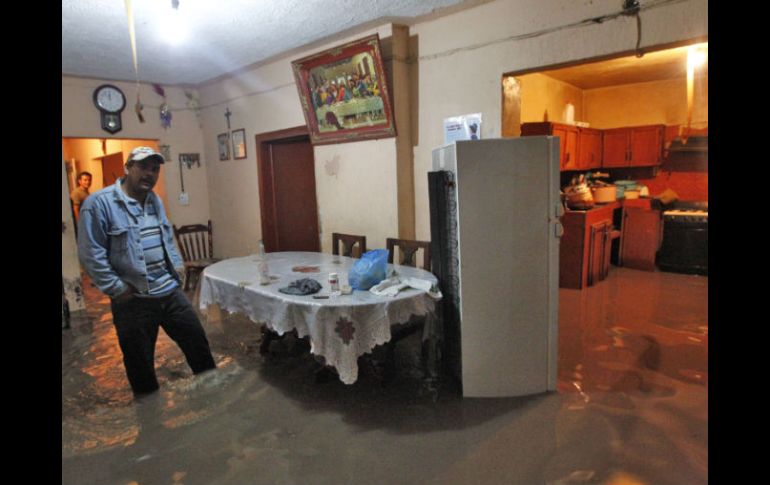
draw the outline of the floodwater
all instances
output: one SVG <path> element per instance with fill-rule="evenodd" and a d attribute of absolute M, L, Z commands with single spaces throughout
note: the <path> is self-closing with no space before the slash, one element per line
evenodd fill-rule
<path fill-rule="evenodd" d="M 83 281 L 88 315 L 73 320 L 71 329 L 62 331 L 62 483 L 75 485 L 222 484 L 536 484 L 679 485 L 708 483 L 708 277 L 646 272 L 613 267 L 607 280 L 585 290 L 560 290 L 560 318 L 558 392 L 520 398 L 496 399 L 464 399 L 450 386 L 445 386 L 436 402 L 420 393 L 419 338 L 404 340 L 397 349 L 398 375 L 393 383 L 384 386 L 377 372 L 363 364 L 358 382 L 348 387 L 338 381 L 319 383 L 314 380 L 315 362 L 302 343 L 291 338 L 275 343 L 268 359 L 259 354 L 260 334 L 257 325 L 235 314 L 203 320 L 219 368 L 193 377 L 180 350 L 161 330 L 155 358 L 161 391 L 135 402 L 126 379 L 106 297 Z"/>

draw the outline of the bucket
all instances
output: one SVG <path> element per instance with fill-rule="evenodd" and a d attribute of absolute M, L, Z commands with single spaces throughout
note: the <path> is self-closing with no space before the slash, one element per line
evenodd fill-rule
<path fill-rule="evenodd" d="M 624 197 L 626 200 L 637 199 L 640 197 L 640 190 L 636 189 L 626 189 L 624 192 Z"/>
<path fill-rule="evenodd" d="M 616 193 L 617 198 L 625 198 L 624 192 L 627 190 L 631 190 L 635 189 L 637 185 L 636 181 L 628 180 L 620 180 L 614 182 L 617 188 Z"/>

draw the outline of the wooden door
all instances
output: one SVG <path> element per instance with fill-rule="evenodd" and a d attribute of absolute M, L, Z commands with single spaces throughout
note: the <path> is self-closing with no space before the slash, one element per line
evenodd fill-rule
<path fill-rule="evenodd" d="M 604 220 L 590 225 L 590 231 L 587 282 L 587 286 L 591 286 L 606 278 L 609 269 L 608 265 L 610 248 L 610 233 L 611 221 Z"/>
<path fill-rule="evenodd" d="M 636 127 L 632 129 L 630 134 L 631 152 L 630 166 L 643 166 L 658 165 L 661 163 L 664 127 L 656 125 L 645 127 Z"/>
<path fill-rule="evenodd" d="M 118 178 L 122 177 L 124 173 L 123 156 L 121 152 L 112 154 L 102 157 L 103 188 L 115 183 Z"/>
<path fill-rule="evenodd" d="M 304 133 L 297 136 L 297 129 L 286 130 L 269 134 L 257 136 L 257 146 L 263 238 L 266 252 L 287 251 L 320 251 L 313 149 L 305 130 L 302 126 Z"/>
<path fill-rule="evenodd" d="M 660 222 L 660 212 L 640 208 L 630 207 L 624 209 L 624 218 L 622 226 L 620 264 L 626 267 L 650 271 L 655 271 L 655 257 L 659 246 L 661 229 Z"/>
<path fill-rule="evenodd" d="M 603 134 L 603 149 L 602 151 L 603 167 L 623 167 L 628 165 L 629 135 L 628 129 L 622 128 L 620 129 L 613 129 L 605 130 Z"/>

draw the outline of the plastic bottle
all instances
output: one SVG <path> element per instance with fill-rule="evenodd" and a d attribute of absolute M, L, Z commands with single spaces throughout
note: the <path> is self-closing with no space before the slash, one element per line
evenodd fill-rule
<path fill-rule="evenodd" d="M 563 115 L 564 121 L 567 124 L 574 124 L 574 114 L 575 108 L 573 104 L 571 103 L 567 103 L 564 109 Z"/>
<path fill-rule="evenodd" d="M 259 244 L 258 263 L 259 279 L 261 285 L 266 285 L 270 283 L 269 269 L 268 268 L 263 241 L 260 239 Z"/>
<path fill-rule="evenodd" d="M 340 289 L 338 275 L 337 273 L 330 273 L 328 277 L 329 284 L 330 286 L 330 290 L 331 294 L 336 296 L 340 294 Z"/>

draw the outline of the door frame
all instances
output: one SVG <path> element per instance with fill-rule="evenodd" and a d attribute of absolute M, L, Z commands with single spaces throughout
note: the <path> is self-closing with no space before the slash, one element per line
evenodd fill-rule
<path fill-rule="evenodd" d="M 260 208 L 262 237 L 266 252 L 271 252 L 278 249 L 277 217 L 274 193 L 274 175 L 269 166 L 269 151 L 271 143 L 296 141 L 307 139 L 310 143 L 310 135 L 306 124 L 296 127 L 264 133 L 255 135 Z"/>

